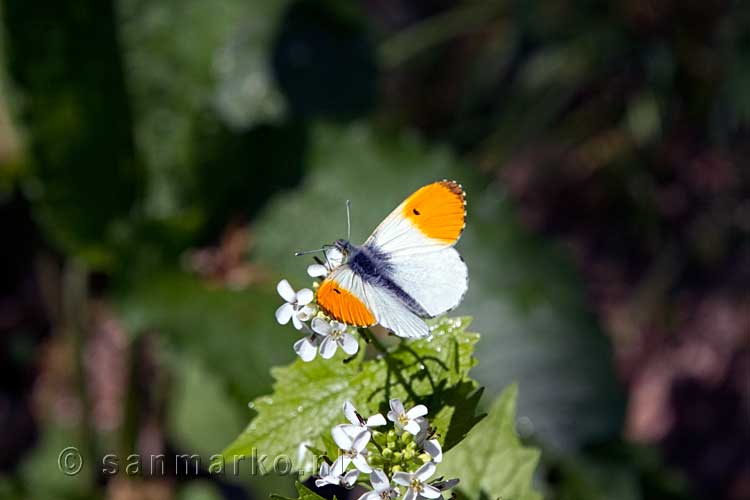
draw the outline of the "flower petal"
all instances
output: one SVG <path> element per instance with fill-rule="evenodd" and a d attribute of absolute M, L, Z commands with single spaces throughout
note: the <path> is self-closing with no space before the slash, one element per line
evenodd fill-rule
<path fill-rule="evenodd" d="M 419 444 L 423 442 L 426 438 L 429 430 L 429 424 L 427 420 L 423 417 L 419 417 L 414 420 L 418 424 L 420 429 L 418 433 L 414 435 L 415 441 Z"/>
<path fill-rule="evenodd" d="M 278 323 L 282 325 L 286 325 L 292 317 L 294 311 L 294 307 L 289 303 L 283 303 L 275 312 L 275 316 Z"/>
<path fill-rule="evenodd" d="M 427 462 L 418 469 L 414 474 L 415 477 L 424 483 L 428 479 L 434 474 L 436 469 L 436 465 L 432 462 Z"/>
<path fill-rule="evenodd" d="M 328 480 L 328 476 L 324 476 L 326 477 L 321 477 L 315 480 L 315 485 L 319 488 L 321 488 L 331 484 Z"/>
<path fill-rule="evenodd" d="M 373 415 L 368 418 L 366 423 L 367 427 L 377 427 L 382 426 L 387 424 L 386 419 L 379 413 L 374 415 Z"/>
<path fill-rule="evenodd" d="M 396 415 L 397 416 L 404 413 L 404 407 L 402 403 L 399 399 L 394 399 L 389 400 L 389 404 L 391 409 Z"/>
<path fill-rule="evenodd" d="M 345 353 L 349 355 L 353 355 L 357 353 L 359 349 L 359 344 L 355 338 L 352 335 L 344 333 L 339 339 L 339 343 Z"/>
<path fill-rule="evenodd" d="M 333 463 L 330 468 L 329 475 L 337 477 L 344 475 L 347 468 L 351 462 L 350 458 L 342 455 L 337 458 Z"/>
<path fill-rule="evenodd" d="M 380 496 L 378 492 L 373 490 L 374 491 L 368 491 L 361 495 L 358 499 L 359 500 L 380 500 Z"/>
<path fill-rule="evenodd" d="M 322 358 L 326 359 L 330 359 L 335 353 L 337 349 L 337 343 L 333 338 L 329 337 L 325 337 L 321 343 L 320 348 L 320 354 Z"/>
<path fill-rule="evenodd" d="M 277 285 L 277 291 L 284 300 L 289 303 L 293 303 L 296 299 L 296 295 L 294 290 L 286 279 L 282 279 Z"/>
<path fill-rule="evenodd" d="M 407 432 L 415 436 L 419 433 L 420 429 L 420 427 L 418 423 L 414 420 L 410 420 L 407 424 L 403 426 L 403 429 Z"/>
<path fill-rule="evenodd" d="M 294 350 L 297 354 L 303 361 L 308 362 L 312 360 L 316 357 L 317 351 L 317 347 L 313 343 L 307 336 L 295 342 L 293 346 Z"/>
<path fill-rule="evenodd" d="M 406 414 L 409 419 L 415 419 L 422 416 L 427 415 L 428 411 L 425 405 L 417 405 L 409 410 Z"/>
<path fill-rule="evenodd" d="M 343 410 L 345 416 L 353 425 L 358 426 L 360 425 L 359 417 L 358 419 L 356 409 L 350 400 L 344 401 Z"/>
<path fill-rule="evenodd" d="M 396 471 L 398 472 L 394 472 L 392 479 L 394 483 L 404 486 L 409 486 L 412 479 L 412 474 L 406 472 L 400 471 Z"/>
<path fill-rule="evenodd" d="M 352 448 L 358 452 L 360 452 L 365 449 L 371 438 L 371 434 L 369 430 L 365 430 L 356 436 L 353 440 L 352 444 Z"/>
<path fill-rule="evenodd" d="M 330 331 L 331 331 L 331 327 L 329 322 L 322 318 L 317 317 L 312 320 L 311 327 L 313 331 L 319 334 L 324 336 L 329 335 Z"/>
<path fill-rule="evenodd" d="M 319 264 L 313 264 L 307 267 L 307 271 L 308 275 L 313 278 L 318 277 L 323 277 L 327 276 L 328 272 L 327 268 L 323 265 Z"/>
<path fill-rule="evenodd" d="M 357 469 L 365 473 L 369 474 L 372 470 L 368 463 L 363 455 L 358 455 L 353 458 L 352 462 Z"/>
<path fill-rule="evenodd" d="M 303 323 L 300 318 L 299 319 L 298 313 L 296 313 L 292 315 L 292 323 L 294 327 L 298 330 L 301 330 L 303 327 Z"/>
<path fill-rule="evenodd" d="M 310 305 L 306 305 L 296 313 L 298 317 L 301 321 L 308 321 L 313 317 L 316 312 L 316 308 Z"/>
<path fill-rule="evenodd" d="M 390 486 L 390 482 L 387 476 L 382 469 L 373 469 L 370 475 L 370 481 L 372 486 L 375 491 L 379 492 L 387 490 Z"/>
<path fill-rule="evenodd" d="M 352 487 L 354 483 L 355 483 L 360 472 L 360 470 L 354 469 L 349 471 L 343 476 L 342 481 L 343 486 L 348 488 Z"/>
<path fill-rule="evenodd" d="M 327 260 L 331 267 L 335 268 L 339 266 L 343 263 L 344 259 L 344 254 L 338 249 L 334 247 L 330 247 L 325 251 Z"/>
<path fill-rule="evenodd" d="M 421 492 L 420 491 L 420 496 L 430 499 L 435 499 L 441 496 L 441 491 L 436 488 L 428 484 L 423 484 L 423 488 Z"/>
<path fill-rule="evenodd" d="M 424 450 L 431 456 L 434 462 L 439 463 L 442 461 L 442 449 L 440 444 L 437 439 L 432 439 L 424 442 L 422 446 Z"/>
<path fill-rule="evenodd" d="M 353 440 L 363 431 L 364 427 L 360 425 L 340 424 L 339 427 L 341 427 L 350 437 Z"/>
<path fill-rule="evenodd" d="M 417 500 L 418 498 L 418 492 L 411 488 L 408 488 L 403 500 Z"/>
<path fill-rule="evenodd" d="M 302 306 L 309 304 L 313 300 L 314 296 L 313 291 L 307 288 L 299 290 L 296 294 L 296 301 L 297 305 Z"/>
<path fill-rule="evenodd" d="M 328 463 L 324 461 L 323 461 L 319 469 L 319 476 L 323 477 L 329 475 L 330 471 L 330 467 Z"/>
<path fill-rule="evenodd" d="M 331 434 L 334 441 L 339 448 L 347 451 L 352 449 L 353 441 L 352 437 L 346 432 L 342 425 L 340 425 L 335 427 L 331 430 Z M 335 464 L 346 457 L 340 456 L 334 464 Z"/>

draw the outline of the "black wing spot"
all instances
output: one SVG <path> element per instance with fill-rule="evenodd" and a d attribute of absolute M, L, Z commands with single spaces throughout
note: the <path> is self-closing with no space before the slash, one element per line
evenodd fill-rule
<path fill-rule="evenodd" d="M 335 288 L 334 287 L 334 292 L 338 293 L 336 294 L 341 294 L 341 291 L 339 289 Z"/>
<path fill-rule="evenodd" d="M 414 214 L 418 216 L 419 214 L 420 216 L 420 212 L 415 208 L 412 210 Z"/>

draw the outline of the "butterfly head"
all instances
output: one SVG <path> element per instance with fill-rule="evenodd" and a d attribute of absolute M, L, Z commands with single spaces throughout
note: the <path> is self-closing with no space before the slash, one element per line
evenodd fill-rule
<path fill-rule="evenodd" d="M 338 250 L 345 256 L 349 255 L 353 249 L 353 245 L 348 240 L 344 239 L 337 239 L 334 243 L 334 247 Z"/>

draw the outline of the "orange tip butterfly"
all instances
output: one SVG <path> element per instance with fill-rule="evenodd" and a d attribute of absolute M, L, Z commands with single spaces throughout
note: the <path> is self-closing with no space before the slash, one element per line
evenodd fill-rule
<path fill-rule="evenodd" d="M 459 253 L 453 248 L 460 237 L 465 226 L 466 210 L 466 196 L 462 186 L 454 181 L 444 180 L 423 186 L 407 198 L 383 220 L 364 244 L 358 246 L 345 239 L 338 240 L 326 249 L 326 274 L 317 291 L 317 303 L 322 311 L 336 320 L 353 326 L 366 327 L 378 324 L 402 337 L 421 338 L 429 335 L 429 328 L 423 318 L 435 317 L 456 307 L 461 301 L 468 287 L 468 269 Z"/>

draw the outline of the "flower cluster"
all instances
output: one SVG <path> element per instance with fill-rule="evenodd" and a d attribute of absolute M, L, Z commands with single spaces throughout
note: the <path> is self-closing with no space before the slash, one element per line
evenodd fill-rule
<path fill-rule="evenodd" d="M 387 416 L 393 427 L 387 430 L 381 429 L 389 423 L 380 413 L 366 419 L 359 414 L 350 401 L 345 402 L 343 409 L 349 423 L 336 426 L 331 431 L 332 438 L 339 448 L 339 457 L 330 465 L 327 461 L 321 465 L 315 484 L 319 487 L 331 484 L 351 488 L 357 483 L 369 485 L 371 489 L 362 495 L 359 500 L 417 500 L 421 498 L 434 499 L 442 497 L 442 493 L 456 485 L 458 480 L 444 481 L 440 478 L 430 481 L 436 470 L 436 464 L 442 461 L 442 448 L 425 416 L 429 412 L 424 405 L 417 405 L 407 411 L 400 400 L 392 398 Z M 367 474 L 369 481 L 359 476 Z"/>
<path fill-rule="evenodd" d="M 283 325 L 291 322 L 297 330 L 304 331 L 306 335 L 294 343 L 294 349 L 303 361 L 312 361 L 319 352 L 321 357 L 328 359 L 334 355 L 339 347 L 348 355 L 356 354 L 359 349 L 359 341 L 352 335 L 350 327 L 340 322 L 327 318 L 317 307 L 313 302 L 314 294 L 312 290 L 305 288 L 295 292 L 287 280 L 283 280 L 278 283 L 277 288 L 278 293 L 286 302 L 277 309 L 275 314 L 278 322 Z"/>
<path fill-rule="evenodd" d="M 317 306 L 314 301 L 315 295 L 311 289 L 304 288 L 296 292 L 287 280 L 283 279 L 277 284 L 277 291 L 285 302 L 276 311 L 275 315 L 278 323 L 284 325 L 290 322 L 299 331 L 303 331 L 306 335 L 294 343 L 294 350 L 303 361 L 312 361 L 318 353 L 325 359 L 333 357 L 339 347 L 348 355 L 355 355 L 359 349 L 359 343 L 353 334 L 354 330 L 346 324 L 328 318 Z M 322 264 L 313 264 L 308 267 L 307 272 L 312 278 L 325 277 L 343 261 L 343 255 L 335 248 L 326 250 L 326 262 Z"/>

